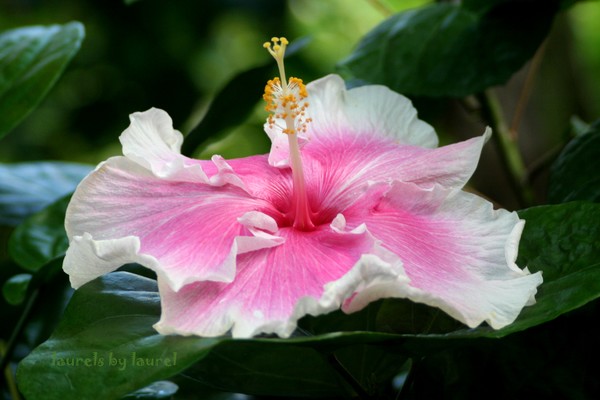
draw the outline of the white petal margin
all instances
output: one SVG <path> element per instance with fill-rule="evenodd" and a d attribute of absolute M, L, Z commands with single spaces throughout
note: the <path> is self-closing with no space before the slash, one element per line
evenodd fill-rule
<path fill-rule="evenodd" d="M 140 239 L 135 236 L 129 236 L 116 239 L 96 240 L 87 232 L 80 236 L 73 237 L 67 250 L 63 264 L 63 271 L 69 275 L 71 286 L 75 289 L 99 277 L 111 272 L 128 263 L 138 263 L 156 272 L 160 282 L 166 282 L 172 290 L 178 291 L 187 284 L 202 280 L 208 280 L 220 282 L 231 282 L 234 278 L 236 270 L 236 255 L 265 248 L 274 247 L 283 243 L 285 240 L 258 230 L 253 236 L 239 236 L 235 238 L 229 254 L 223 263 L 222 268 L 198 276 L 190 275 L 183 277 L 167 273 L 159 260 L 148 254 L 140 253 Z"/>
<path fill-rule="evenodd" d="M 308 141 L 320 139 L 337 138 L 342 136 L 371 135 L 390 138 L 400 144 L 432 148 L 437 147 L 438 139 L 434 129 L 428 124 L 418 119 L 416 110 L 409 99 L 381 85 L 369 85 L 346 90 L 344 81 L 337 75 L 329 75 L 307 84 L 308 99 L 307 117 L 312 118 L 306 134 L 300 134 L 299 139 L 301 146 Z M 265 130 L 272 142 L 269 158 L 269 164 L 278 167 L 287 166 L 288 152 L 287 136 L 281 132 L 283 121 L 279 121 L 271 128 L 265 123 Z"/>
<path fill-rule="evenodd" d="M 173 122 L 169 115 L 161 109 L 152 108 L 144 112 L 137 112 L 130 115 L 130 125 L 121 135 L 119 139 L 123 147 L 123 153 L 126 157 L 152 172 L 156 177 L 182 181 L 207 183 L 208 179 L 199 162 L 181 155 L 180 151 L 183 140 L 183 135 L 173 128 Z"/>
<path fill-rule="evenodd" d="M 369 215 L 363 214 L 369 231 L 402 260 L 405 271 L 411 281 L 408 289 L 387 284 L 380 285 L 379 290 L 387 297 L 401 297 L 439 308 L 470 327 L 475 327 L 485 321 L 495 330 L 514 322 L 524 306 L 533 304 L 537 288 L 543 282 L 541 272 L 532 274 L 526 269 L 521 269 L 515 264 L 519 240 L 524 224 L 516 214 L 503 210 L 494 210 L 491 203 L 472 194 L 439 186 L 427 189 L 405 182 L 395 182 L 378 207 L 378 211 Z M 373 299 L 360 293 L 343 307 L 345 311 L 352 312 L 362 308 Z M 354 217 L 362 211 L 356 208 Z"/>
<path fill-rule="evenodd" d="M 66 253 L 63 269 L 69 276 L 70 282 L 74 290 L 88 282 L 112 271 L 127 263 L 137 262 L 148 267 L 154 266 L 155 268 L 158 263 L 154 257 L 139 254 L 140 243 L 139 238 L 132 236 L 110 240 L 94 240 L 88 232 L 81 236 L 74 236 Z"/>
<path fill-rule="evenodd" d="M 284 241 L 260 229 L 270 217 L 253 214 L 254 218 L 244 217 L 247 212 L 265 206 L 265 202 L 253 198 L 235 185 L 223 187 L 215 190 L 211 183 L 204 184 L 176 181 L 158 178 L 145 168 L 125 157 L 113 157 L 102 164 L 79 184 L 67 208 L 65 226 L 71 247 L 78 247 L 71 252 L 80 256 L 72 257 L 68 251 L 64 264 L 65 271 L 70 274 L 80 275 L 78 282 L 86 276 L 97 277 L 95 270 L 111 271 L 126 263 L 136 262 L 151 268 L 176 290 L 189 283 L 200 280 L 232 281 L 236 270 L 236 255 L 257 249 L 280 245 Z M 213 182 L 218 187 L 225 182 L 239 180 L 222 159 L 215 159 Z M 108 266 L 104 249 L 110 248 L 110 254 L 118 254 L 114 265 Z M 85 238 L 94 244 L 82 245 L 77 237 Z M 79 262 L 84 253 L 88 261 L 84 263 Z M 255 229 L 255 222 L 260 226 Z"/>
<path fill-rule="evenodd" d="M 397 257 L 377 243 L 363 225 L 350 231 L 346 230 L 344 218 L 339 215 L 328 229 L 304 234 L 289 230 L 288 242 L 282 246 L 250 254 L 246 262 L 238 260 L 239 272 L 231 284 L 211 283 L 197 283 L 187 286 L 176 292 L 159 279 L 162 311 L 161 320 L 153 326 L 161 334 L 195 335 L 209 337 L 224 335 L 230 331 L 234 338 L 247 338 L 263 333 L 273 333 L 283 337 L 289 337 L 296 327 L 298 319 L 306 315 L 320 315 L 337 309 L 358 291 L 372 292 L 372 288 L 387 283 L 394 285 L 406 286 L 409 281 Z M 262 264 L 256 265 L 255 260 L 261 260 Z"/>

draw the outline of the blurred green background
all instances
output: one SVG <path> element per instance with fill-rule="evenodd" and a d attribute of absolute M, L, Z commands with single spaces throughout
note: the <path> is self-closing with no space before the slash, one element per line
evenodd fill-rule
<path fill-rule="evenodd" d="M 121 152 L 117 137 L 128 124 L 128 114 L 154 107 L 164 108 L 173 117 L 176 128 L 186 133 L 195 127 L 215 94 L 237 73 L 271 61 L 260 45 L 272 36 L 286 36 L 290 39 L 309 38 L 308 43 L 289 66 L 289 73 L 308 81 L 336 71 L 335 64 L 348 55 L 361 37 L 391 13 L 429 3 L 424 0 L 295 0 L 283 1 L 261 0 L 182 0 L 169 2 L 162 0 L 54 0 L 0 0 L 0 30 L 30 25 L 64 23 L 73 20 L 81 21 L 86 29 L 86 37 L 80 51 L 49 95 L 30 116 L 0 143 L 0 162 L 39 160 L 68 160 L 95 164 Z M 600 32 L 596 27 L 600 17 L 600 2 L 580 2 L 558 17 L 533 78 L 533 93 L 522 109 L 523 117 L 519 122 L 520 142 L 526 163 L 534 167 L 568 140 L 571 116 L 576 115 L 586 123 L 600 116 Z M 266 116 L 260 106 L 262 93 L 256 92 L 256 111 L 245 123 L 232 131 L 203 133 L 209 140 L 199 150 L 201 157 L 217 151 L 226 157 L 247 155 L 268 150 L 268 142 L 260 127 Z M 439 130 L 444 144 L 480 134 L 483 127 L 465 118 L 455 101 L 416 99 L 420 115 Z M 505 178 L 492 172 L 498 169 L 497 158 L 491 149 L 487 149 L 474 181 L 479 190 L 509 208 L 519 207 L 507 192 Z M 513 120 L 526 80 L 527 66 L 498 91 L 508 125 Z M 542 172 L 539 177 L 537 200 L 543 202 L 545 183 Z M 228 134 L 230 138 L 211 146 L 205 146 Z"/>
<path fill-rule="evenodd" d="M 0 163 L 45 160 L 63 160 L 95 164 L 121 152 L 118 136 L 127 126 L 129 113 L 155 107 L 165 109 L 172 116 L 176 128 L 187 134 L 196 127 L 214 96 L 238 74 L 257 66 L 273 63 L 261 44 L 273 36 L 284 36 L 293 41 L 303 37 L 309 40 L 288 65 L 288 73 L 303 78 L 306 82 L 336 71 L 336 64 L 349 55 L 361 37 L 392 13 L 429 3 L 424 0 L 202 0 L 129 0 L 0 0 L 0 31 L 23 26 L 61 24 L 74 20 L 82 22 L 86 30 L 86 36 L 80 51 L 39 107 L 0 142 Z M 547 167 L 573 134 L 573 116 L 585 124 L 600 118 L 600 1 L 583 1 L 558 16 L 546 44 L 536 58 L 540 63 L 529 76 L 530 64 L 525 65 L 510 81 L 494 90 L 502 105 L 506 125 L 517 125 L 520 145 L 535 191 L 536 204 L 545 201 Z M 261 127 L 267 115 L 262 108 L 261 92 L 256 90 L 254 111 L 242 125 L 216 132 L 201 132 L 204 142 L 195 154 L 206 158 L 215 151 L 229 158 L 268 151 L 268 140 Z M 419 115 L 436 127 L 444 144 L 481 134 L 483 127 L 465 108 L 465 104 L 453 99 L 415 98 Z M 480 192 L 509 209 L 521 208 L 510 189 L 494 146 L 488 143 L 472 184 Z M 26 338 L 33 346 L 47 337 L 66 301 L 66 296 L 43 304 L 43 320 L 33 323 L 46 328 Z M 6 245 L 11 228 L 0 226 L 0 265 L 10 265 L 2 271 L 7 277 L 17 272 L 17 267 L 8 261 Z M 12 325 L 20 310 L 3 304 L 8 325 Z M 237 102 L 231 101 L 231 111 L 218 116 L 225 120 L 237 114 Z M 17 348 L 16 355 L 22 358 L 31 348 Z M 66 288 L 66 275 L 56 279 Z M 527 86 L 532 88 L 530 97 L 524 96 Z"/>

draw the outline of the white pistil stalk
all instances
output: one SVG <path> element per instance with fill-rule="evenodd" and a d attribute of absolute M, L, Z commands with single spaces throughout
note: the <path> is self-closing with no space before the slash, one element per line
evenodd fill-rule
<path fill-rule="evenodd" d="M 275 59 L 279 68 L 280 78 L 275 78 L 267 83 L 263 97 L 267 103 L 266 110 L 272 113 L 269 117 L 268 121 L 271 126 L 275 126 L 275 119 L 283 119 L 286 127 L 281 130 L 288 136 L 290 164 L 293 176 L 293 227 L 300 230 L 312 230 L 315 226 L 311 219 L 312 213 L 309 206 L 302 163 L 298 139 L 298 132 L 305 132 L 310 119 L 305 117 L 305 111 L 308 105 L 304 100 L 307 96 L 306 88 L 300 79 L 292 77 L 287 82 L 283 62 L 285 51 L 288 41 L 284 38 L 272 38 L 272 45 L 269 41 L 263 45 Z"/>

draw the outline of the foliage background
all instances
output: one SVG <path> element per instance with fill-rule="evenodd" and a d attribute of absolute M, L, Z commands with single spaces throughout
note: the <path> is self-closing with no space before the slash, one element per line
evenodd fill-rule
<path fill-rule="evenodd" d="M 218 121 L 194 131 L 214 96 L 241 71 L 271 63 L 261 44 L 270 37 L 284 35 L 291 39 L 306 38 L 309 42 L 289 61 L 289 71 L 307 81 L 337 71 L 336 65 L 350 54 L 360 39 L 390 14 L 431 2 L 427 1 L 307 0 L 272 1 L 268 0 L 141 1 L 71 0 L 0 0 L 0 32 L 21 26 L 57 24 L 77 20 L 84 24 L 87 33 L 80 51 L 44 101 L 24 121 L 0 142 L 0 163 L 47 160 L 62 160 L 94 164 L 120 152 L 117 136 L 128 125 L 128 114 L 155 106 L 167 110 L 182 133 L 194 132 L 199 145 L 196 155 L 202 157 L 218 152 L 227 158 L 265 152 L 269 145 L 262 130 L 264 116 L 256 87 L 262 86 L 269 73 L 257 82 L 242 78 L 236 88 L 257 100 L 240 106 L 234 101 L 217 115 Z M 518 143 L 534 193 L 528 205 L 514 192 L 495 147 L 488 144 L 471 187 L 507 209 L 519 209 L 548 202 L 548 175 L 553 161 L 582 123 L 591 123 L 600 116 L 600 2 L 578 2 L 556 17 L 546 43 L 535 58 L 538 65 L 527 64 L 504 85 L 494 88 L 507 124 L 518 126 Z M 588 322 L 598 318 L 597 301 L 539 327 L 501 339 L 483 339 L 446 348 L 423 359 L 415 386 L 422 389 L 413 396 L 440 395 L 459 399 L 488 392 L 498 385 L 506 385 L 521 397 L 538 393 L 550 398 L 590 398 L 600 390 L 595 379 L 599 370 L 586 353 L 596 348 L 597 333 Z M 485 123 L 474 117 L 462 99 L 413 97 L 421 117 L 434 125 L 446 144 L 480 134 Z M 51 334 L 71 294 L 65 275 L 55 274 L 43 295 L 47 301 L 39 302 L 15 352 L 11 368 Z M 21 271 L 8 255 L 8 239 L 15 227 L 0 226 L 0 283 Z M 3 297 L 0 301 L 0 338 L 7 343 L 24 305 L 9 305 Z M 178 398 L 186 396 L 186 383 L 196 391 L 194 379 L 181 378 Z M 439 392 L 427 387 L 429 382 L 438 382 Z M 7 385 L 2 384 L 4 399 L 10 396 Z"/>

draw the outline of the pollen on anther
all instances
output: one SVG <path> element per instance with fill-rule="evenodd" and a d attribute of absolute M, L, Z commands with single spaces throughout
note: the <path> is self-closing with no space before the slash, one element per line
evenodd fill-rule
<path fill-rule="evenodd" d="M 306 87 L 301 79 L 293 77 L 289 77 L 289 81 L 285 79 L 285 75 L 283 59 L 288 42 L 286 38 L 273 37 L 270 42 L 263 43 L 263 47 L 276 59 L 280 72 L 281 78 L 275 78 L 267 82 L 263 98 L 267 104 L 264 109 L 269 112 L 268 122 L 270 129 L 277 125 L 277 120 L 282 120 L 283 126 L 279 126 L 284 134 L 292 135 L 297 132 L 306 132 L 307 124 L 311 121 L 305 118 L 305 112 L 310 103 L 304 101 L 308 96 Z"/>

